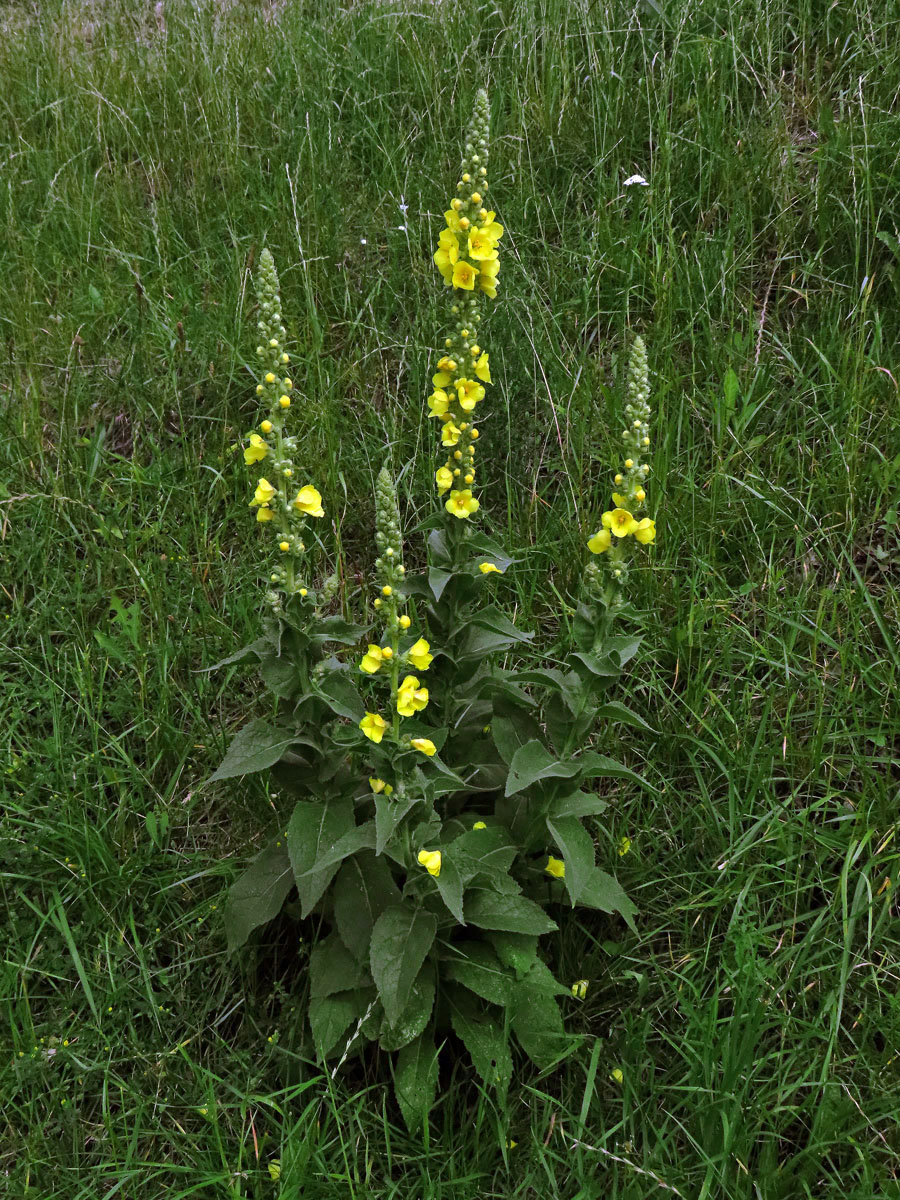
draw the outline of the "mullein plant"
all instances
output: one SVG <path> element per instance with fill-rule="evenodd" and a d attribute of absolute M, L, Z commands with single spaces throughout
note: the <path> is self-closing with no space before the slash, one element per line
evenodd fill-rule
<path fill-rule="evenodd" d="M 242 946 L 297 893 L 290 910 L 309 923 L 306 1014 L 317 1055 L 341 1064 L 372 1041 L 392 1055 L 396 1096 L 405 1121 L 415 1128 L 435 1101 L 439 1072 L 438 1048 L 456 1038 L 501 1108 L 513 1074 L 515 1044 L 541 1069 L 551 1068 L 573 1048 L 560 1003 L 581 1003 L 590 993 L 590 979 L 557 980 L 540 945 L 569 904 L 594 908 L 633 925 L 633 907 L 597 849 L 601 817 L 623 798 L 606 780 L 645 787 L 632 769 L 596 748 L 616 744 L 613 722 L 650 730 L 643 718 L 608 695 L 640 639 L 611 633 L 610 614 L 621 613 L 626 561 L 619 552 L 627 537 L 650 541 L 642 516 L 649 417 L 644 349 L 635 347 L 627 408 L 631 431 L 612 525 L 604 517 L 570 626 L 547 663 L 530 632 L 519 629 L 488 594 L 513 561 L 472 520 L 481 509 L 476 487 L 474 414 L 491 379 L 487 354 L 477 336 L 483 301 L 495 297 L 501 229 L 487 203 L 488 105 L 483 91 L 476 98 L 459 184 L 435 258 L 450 293 L 454 323 L 439 360 L 429 407 L 439 421 L 446 459 L 435 476 L 440 499 L 430 528 L 426 569 L 406 571 L 395 484 L 385 468 L 375 481 L 375 562 L 366 624 L 326 613 L 335 584 L 317 588 L 303 544 L 323 505 L 311 482 L 294 491 L 291 441 L 278 419 L 287 411 L 280 306 L 271 258 L 260 266 L 262 390 L 270 411 L 249 446 L 267 466 L 252 502 L 265 531 L 276 530 L 264 635 L 248 647 L 272 696 L 271 712 L 239 730 L 213 780 L 271 770 L 280 824 L 229 892 L 225 921 L 231 948 Z"/>

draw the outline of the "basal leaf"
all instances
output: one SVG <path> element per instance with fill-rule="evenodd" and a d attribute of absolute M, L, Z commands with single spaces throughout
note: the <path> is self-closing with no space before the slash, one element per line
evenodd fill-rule
<path fill-rule="evenodd" d="M 279 761 L 287 747 L 298 740 L 297 735 L 286 729 L 273 726 L 261 719 L 255 719 L 243 727 L 234 737 L 220 766 L 206 782 L 218 781 L 264 770 Z"/>
<path fill-rule="evenodd" d="M 508 1041 L 505 1017 L 495 1009 L 479 1012 L 477 1006 L 467 1002 L 468 997 L 461 996 L 455 991 L 450 1004 L 451 1020 L 454 1030 L 469 1052 L 476 1070 L 486 1085 L 496 1090 L 502 1099 L 506 1095 L 512 1075 L 512 1061 Z"/>
<path fill-rule="evenodd" d="M 309 999 L 308 1016 L 317 1053 L 323 1060 L 332 1051 L 345 1049 L 348 1041 L 356 1033 L 356 1026 L 375 1002 L 375 989 L 369 988 L 337 993 Z"/>
<path fill-rule="evenodd" d="M 522 1048 L 539 1069 L 546 1069 L 565 1057 L 573 1047 L 573 1040 L 566 1037 L 561 1014 L 556 1000 L 547 992 L 542 973 L 540 982 L 531 973 L 516 983 L 513 1003 L 510 1009 L 512 1029 Z"/>
<path fill-rule="evenodd" d="M 412 986 L 407 1003 L 396 1024 L 392 1026 L 385 1021 L 381 1029 L 380 1044 L 383 1049 L 389 1051 L 399 1050 L 421 1034 L 428 1023 L 433 1009 L 435 994 L 435 973 L 433 965 L 427 961 L 423 966 Z"/>
<path fill-rule="evenodd" d="M 512 979 L 493 949 L 483 941 L 467 941 L 453 945 L 452 952 L 441 963 L 442 976 L 457 982 L 488 1002 L 503 1006 L 509 1004 L 512 996 Z"/>
<path fill-rule="evenodd" d="M 595 864 L 595 849 L 593 840 L 578 818 L 573 816 L 547 817 L 546 822 L 547 828 L 560 851 L 565 864 L 564 882 L 573 906 L 576 904 L 594 870 Z"/>
<path fill-rule="evenodd" d="M 592 751 L 587 751 L 576 760 L 576 765 L 581 779 L 587 779 L 603 777 L 628 779 L 632 782 L 653 791 L 650 784 L 639 775 L 616 760 Z"/>
<path fill-rule="evenodd" d="M 339 840 L 355 828 L 352 801 L 343 798 L 328 800 L 322 803 L 300 802 L 296 805 L 288 826 L 287 835 L 288 850 L 301 903 L 301 917 L 306 917 L 321 897 L 337 870 L 339 865 L 332 853 Z M 327 859 L 328 864 L 310 874 L 318 863 Z"/>
<path fill-rule="evenodd" d="M 310 955 L 309 969 L 310 979 L 310 997 L 317 998 L 366 986 L 372 983 L 367 970 L 355 958 L 336 934 L 332 933 L 314 945 Z"/>
<path fill-rule="evenodd" d="M 252 931 L 273 918 L 280 912 L 284 901 L 294 884 L 294 880 L 286 847 L 283 841 L 264 848 L 229 889 L 225 912 L 225 922 L 229 951 L 244 944 Z"/>
<path fill-rule="evenodd" d="M 473 889 L 467 894 L 465 909 L 467 921 L 481 928 L 531 934 L 542 934 L 556 930 L 557 926 L 538 905 L 523 896 L 505 893 L 498 894 L 485 889 Z"/>
<path fill-rule="evenodd" d="M 368 964 L 370 939 L 375 922 L 384 910 L 399 901 L 400 896 L 386 860 L 369 851 L 364 851 L 345 861 L 338 874 L 333 889 L 334 914 L 338 932 L 343 942 L 360 962 Z"/>
<path fill-rule="evenodd" d="M 437 918 L 430 912 L 402 903 L 386 909 L 375 922 L 370 945 L 370 968 L 389 1024 L 396 1024 L 409 998 L 411 988 L 433 943 L 437 927 Z"/>
<path fill-rule="evenodd" d="M 396 1096 L 405 1122 L 411 1133 L 421 1125 L 434 1103 L 438 1079 L 438 1057 L 431 1031 L 427 1030 L 399 1051 L 395 1067 L 394 1080 Z"/>

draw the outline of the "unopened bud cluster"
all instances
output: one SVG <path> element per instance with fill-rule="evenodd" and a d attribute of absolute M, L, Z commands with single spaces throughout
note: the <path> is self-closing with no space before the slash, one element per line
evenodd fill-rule
<path fill-rule="evenodd" d="M 255 431 L 250 434 L 243 454 L 248 466 L 266 461 L 266 475 L 259 477 L 250 506 L 257 508 L 257 521 L 272 529 L 277 558 L 268 581 L 291 594 L 307 597 L 307 590 L 299 585 L 295 567 L 306 548 L 303 538 L 307 517 L 319 518 L 324 515 L 321 493 L 307 482 L 298 488 L 295 479 L 294 455 L 297 449 L 297 439 L 286 434 L 285 425 L 291 405 L 292 380 L 288 374 L 290 358 L 284 347 L 286 331 L 282 321 L 279 281 L 271 252 L 263 249 L 255 282 L 259 315 L 257 325 L 259 341 L 256 350 L 261 375 L 255 391 L 268 412 Z"/>
<path fill-rule="evenodd" d="M 441 421 L 441 444 L 449 453 L 435 476 L 439 494 L 451 493 L 445 504 L 447 511 L 459 518 L 469 518 L 480 506 L 472 491 L 476 476 L 475 442 L 480 435 L 473 418 L 476 407 L 485 397 L 485 383 L 491 384 L 489 356 L 479 343 L 478 330 L 482 317 L 480 309 L 484 297 L 496 298 L 499 265 L 499 242 L 505 232 L 486 205 L 489 114 L 487 93 L 482 89 L 477 94 L 456 195 L 444 216 L 448 226 L 441 232 L 434 260 L 447 286 L 453 288 L 452 326 L 444 340 L 444 350 L 432 379 L 435 391 L 428 397 L 429 415 Z"/>
<path fill-rule="evenodd" d="M 628 568 L 623 552 L 624 540 L 630 537 L 645 545 L 653 542 L 656 535 L 654 519 L 637 515 L 646 503 L 646 487 L 651 465 L 645 461 L 649 451 L 650 435 L 649 375 L 646 347 L 642 337 L 635 337 L 628 365 L 626 389 L 627 398 L 624 410 L 627 424 L 622 433 L 624 460 L 621 468 L 614 476 L 615 489 L 612 493 L 614 508 L 601 514 L 601 527 L 588 541 L 587 546 L 595 555 L 610 551 L 609 569 L 615 582 L 623 583 Z"/>

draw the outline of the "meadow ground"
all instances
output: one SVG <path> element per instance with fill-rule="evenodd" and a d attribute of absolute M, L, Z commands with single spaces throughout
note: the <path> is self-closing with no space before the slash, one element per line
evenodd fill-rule
<path fill-rule="evenodd" d="M 46 2 L 0 8 L 0 723 L 3 950 L 0 1172 L 8 1196 L 47 1200 L 348 1197 L 756 1200 L 900 1195 L 900 966 L 897 928 L 900 638 L 898 628 L 900 192 L 897 15 L 886 2 L 497 0 L 493 3 Z M 224 954 L 222 893 L 276 815 L 261 779 L 202 788 L 231 732 L 260 701 L 248 670 L 201 671 L 255 636 L 260 613 L 255 527 L 246 510 L 247 474 L 234 444 L 254 421 L 250 269 L 266 243 L 279 263 L 307 452 L 334 525 L 348 610 L 371 567 L 372 479 L 386 452 L 397 473 L 409 532 L 430 504 L 434 438 L 422 405 L 446 303 L 431 258 L 476 87 L 487 84 L 493 104 L 492 195 L 507 232 L 501 295 L 489 322 L 495 405 L 484 425 L 484 521 L 522 561 L 499 590 L 520 623 L 552 634 L 577 583 L 615 459 L 627 330 L 645 334 L 653 373 L 659 541 L 633 592 L 647 639 L 625 690 L 659 735 L 625 734 L 617 749 L 657 790 L 618 793 L 599 848 L 639 907 L 637 937 L 615 920 L 571 915 L 548 951 L 563 978 L 589 977 L 589 997 L 568 1014 L 584 1045 L 565 1066 L 542 1077 L 522 1061 L 505 1112 L 479 1091 L 462 1063 L 445 1062 L 438 1105 L 425 1134 L 405 1134 L 376 1056 L 331 1077 L 312 1063 L 295 1016 L 305 960 L 288 925 L 273 927 L 257 960 L 239 966 Z"/>

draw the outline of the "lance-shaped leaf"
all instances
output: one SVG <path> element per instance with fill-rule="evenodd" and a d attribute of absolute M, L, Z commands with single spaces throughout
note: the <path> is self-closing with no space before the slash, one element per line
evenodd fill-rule
<path fill-rule="evenodd" d="M 296 805 L 288 826 L 287 835 L 288 850 L 301 903 L 301 917 L 306 917 L 318 901 L 339 867 L 332 854 L 339 840 L 354 829 L 353 805 L 349 798 L 318 803 L 300 802 Z M 328 859 L 328 865 L 313 871 L 319 862 Z"/>
<path fill-rule="evenodd" d="M 624 704 L 618 701 L 609 701 L 599 707 L 596 714 L 598 719 L 606 718 L 622 724 L 628 725 L 652 733 L 657 733 L 642 717 Z"/>
<path fill-rule="evenodd" d="M 260 719 L 255 719 L 241 729 L 233 739 L 220 766 L 206 782 L 212 782 L 261 771 L 277 763 L 288 746 L 299 741 L 307 741 L 286 729 L 275 727 Z"/>
<path fill-rule="evenodd" d="M 465 909 L 467 921 L 481 928 L 530 934 L 542 934 L 556 930 L 557 926 L 538 905 L 522 896 L 507 893 L 497 894 L 490 890 L 472 889 L 467 895 Z"/>
<path fill-rule="evenodd" d="M 493 949 L 483 941 L 467 941 L 453 946 L 453 952 L 441 962 L 442 975 L 461 984 L 483 999 L 493 1004 L 504 1006 L 511 1001 L 513 979 L 509 971 L 504 968 Z"/>
<path fill-rule="evenodd" d="M 364 988 L 311 998 L 309 1003 L 308 1016 L 317 1052 L 323 1060 L 331 1051 L 338 1049 L 343 1051 L 356 1035 L 357 1027 L 364 1016 L 377 1003 L 373 988 Z"/>
<path fill-rule="evenodd" d="M 364 851 L 345 862 L 336 878 L 333 891 L 335 921 L 342 941 L 360 962 L 368 964 L 371 935 L 375 922 L 384 910 L 399 901 L 400 894 L 395 884 L 386 860 Z"/>
<path fill-rule="evenodd" d="M 540 1069 L 545 1069 L 566 1056 L 573 1046 L 573 1040 L 566 1037 L 558 1004 L 548 990 L 545 978 L 546 966 L 536 964 L 528 975 L 516 983 L 513 1004 L 510 1009 L 512 1029 L 525 1052 Z"/>
<path fill-rule="evenodd" d="M 565 864 L 564 882 L 573 906 L 576 904 L 587 885 L 595 866 L 595 850 L 593 840 L 578 818 L 571 816 L 547 817 L 546 824 L 549 832 L 560 851 Z"/>
<path fill-rule="evenodd" d="M 541 742 L 535 739 L 520 747 L 515 753 L 509 766 L 509 773 L 505 792 L 506 796 L 514 795 L 539 781 L 551 778 L 571 778 L 579 774 L 580 769 L 579 762 L 558 760 Z"/>
<path fill-rule="evenodd" d="M 348 991 L 371 984 L 368 971 L 355 958 L 336 934 L 332 933 L 314 945 L 310 955 L 309 967 L 310 983 L 310 997 L 315 998 L 328 996 L 338 992 Z"/>
<path fill-rule="evenodd" d="M 400 1050 L 395 1066 L 394 1081 L 396 1096 L 405 1122 L 411 1133 L 421 1125 L 434 1103 L 438 1079 L 438 1057 L 432 1032 L 427 1030 Z"/>
<path fill-rule="evenodd" d="M 373 929 L 370 947 L 370 968 L 389 1024 L 395 1026 L 408 1000 L 412 986 L 433 943 L 437 927 L 437 918 L 430 912 L 403 903 L 387 909 L 377 920 Z"/>
<path fill-rule="evenodd" d="M 497 1090 L 501 1098 L 505 1097 L 512 1076 L 512 1063 L 504 1015 L 494 1008 L 479 1012 L 478 1005 L 458 989 L 454 989 L 450 1005 L 451 1020 L 454 1030 L 468 1051 L 476 1070 L 486 1085 Z"/>
<path fill-rule="evenodd" d="M 637 910 L 614 877 L 595 867 L 580 894 L 579 903 L 609 913 L 619 913 L 633 931 L 638 932 L 633 918 Z"/>
<path fill-rule="evenodd" d="M 273 918 L 280 912 L 284 901 L 294 884 L 288 852 L 282 841 L 264 848 L 229 890 L 226 904 L 225 921 L 229 951 L 244 944 L 252 931 Z"/>
<path fill-rule="evenodd" d="M 429 1021 L 433 1008 L 436 988 L 434 966 L 426 961 L 413 984 L 408 1001 L 395 1026 L 384 1023 L 380 1033 L 379 1041 L 382 1048 L 389 1051 L 399 1050 L 421 1034 Z"/>

